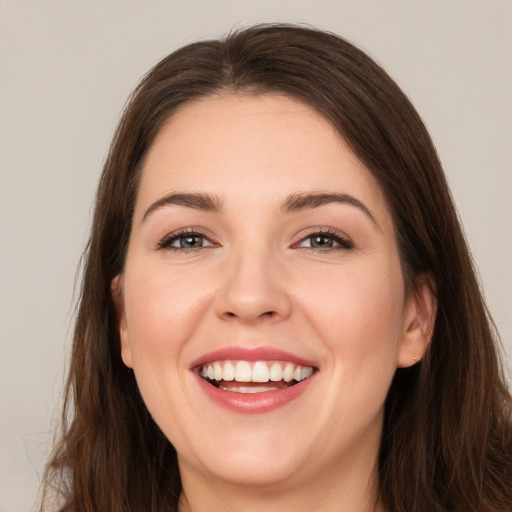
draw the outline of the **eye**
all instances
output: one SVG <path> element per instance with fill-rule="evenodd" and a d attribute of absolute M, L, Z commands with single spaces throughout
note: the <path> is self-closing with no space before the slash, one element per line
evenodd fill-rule
<path fill-rule="evenodd" d="M 193 231 L 183 231 L 176 233 L 172 233 L 159 242 L 157 248 L 160 249 L 165 249 L 189 251 L 195 250 L 208 247 L 213 247 L 214 245 L 204 234 Z"/>
<path fill-rule="evenodd" d="M 325 231 L 321 231 L 312 233 L 300 240 L 296 246 L 311 249 L 323 250 L 352 249 L 354 246 L 353 242 L 346 237 L 337 232 Z"/>

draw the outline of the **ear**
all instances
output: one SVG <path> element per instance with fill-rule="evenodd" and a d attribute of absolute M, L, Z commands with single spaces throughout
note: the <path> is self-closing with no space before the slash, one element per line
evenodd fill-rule
<path fill-rule="evenodd" d="M 422 359 L 430 343 L 434 328 L 437 309 L 437 300 L 435 296 L 435 285 L 432 278 L 428 275 L 424 275 L 417 279 L 415 285 L 406 298 L 406 303 L 404 313 L 404 328 L 398 352 L 397 361 L 397 367 L 409 367 L 415 364 Z"/>
<path fill-rule="evenodd" d="M 118 326 L 120 341 L 121 357 L 124 363 L 128 368 L 132 368 L 132 361 L 131 348 L 127 330 L 125 310 L 123 300 L 122 279 L 122 275 L 118 275 L 111 281 L 111 290 L 112 296 L 116 310 L 118 322 Z"/>

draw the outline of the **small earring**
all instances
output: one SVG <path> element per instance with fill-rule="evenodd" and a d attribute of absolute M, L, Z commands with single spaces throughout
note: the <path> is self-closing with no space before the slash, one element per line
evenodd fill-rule
<path fill-rule="evenodd" d="M 414 352 L 413 361 L 417 361 L 418 359 L 418 352 Z"/>

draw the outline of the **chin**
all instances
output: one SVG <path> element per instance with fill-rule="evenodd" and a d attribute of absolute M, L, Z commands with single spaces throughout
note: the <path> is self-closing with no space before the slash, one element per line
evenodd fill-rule
<path fill-rule="evenodd" d="M 267 487 L 282 484 L 299 474 L 301 469 L 304 465 L 304 458 L 294 445 L 284 446 L 283 439 L 275 439 L 270 442 L 260 442 L 253 438 L 249 442 L 239 443 L 236 447 L 217 444 L 214 450 L 201 450 L 201 453 L 192 458 L 179 457 L 180 466 L 192 464 L 197 470 L 229 484 L 243 486 L 260 486 Z"/>
<path fill-rule="evenodd" d="M 277 486 L 290 480 L 293 476 L 297 474 L 298 466 L 292 461 L 276 461 L 275 458 L 263 460 L 257 456 L 252 459 L 244 454 L 235 454 L 235 457 L 230 457 L 222 463 L 217 465 L 205 468 L 208 473 L 220 480 L 233 485 L 248 487 L 268 487 Z"/>

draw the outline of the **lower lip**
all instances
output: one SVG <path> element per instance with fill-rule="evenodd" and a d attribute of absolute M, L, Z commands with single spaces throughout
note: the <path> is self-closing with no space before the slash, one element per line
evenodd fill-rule
<path fill-rule="evenodd" d="M 308 378 L 290 387 L 276 390 L 257 393 L 241 393 L 223 390 L 212 385 L 207 382 L 198 375 L 195 375 L 199 381 L 199 385 L 206 395 L 215 403 L 232 411 L 245 414 L 270 412 L 282 407 L 303 395 L 310 385 L 316 376 L 316 371 Z"/>

